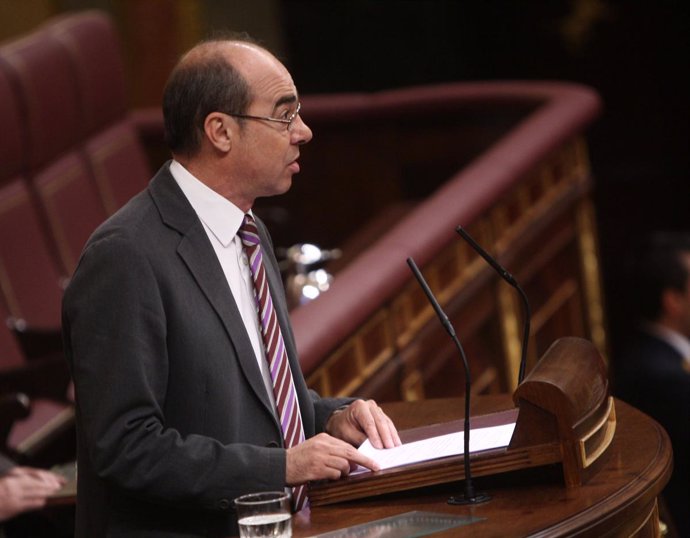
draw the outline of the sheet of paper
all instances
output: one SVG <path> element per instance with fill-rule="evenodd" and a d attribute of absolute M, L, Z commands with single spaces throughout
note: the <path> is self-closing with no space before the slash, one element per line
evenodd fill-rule
<path fill-rule="evenodd" d="M 440 458 L 462 454 L 464 445 L 464 432 L 456 432 L 409 443 L 389 449 L 375 449 L 367 439 L 357 450 L 379 463 L 381 470 Z M 471 429 L 470 438 L 470 453 L 508 446 L 515 427 L 515 423 L 513 423 L 485 428 Z M 369 470 L 359 466 L 352 474 L 368 471 Z"/>

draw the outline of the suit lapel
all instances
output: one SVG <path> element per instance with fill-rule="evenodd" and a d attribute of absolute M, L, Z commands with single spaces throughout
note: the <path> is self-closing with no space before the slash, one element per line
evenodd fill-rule
<path fill-rule="evenodd" d="M 254 352 L 235 301 L 224 274 L 202 225 L 193 209 L 170 173 L 166 164 L 152 180 L 148 191 L 157 207 L 165 224 L 177 230 L 182 235 L 177 251 L 199 287 L 220 318 L 234 348 L 235 355 L 249 384 L 266 409 L 274 419 L 276 426 L 280 429 L 268 396 L 256 361 Z"/>

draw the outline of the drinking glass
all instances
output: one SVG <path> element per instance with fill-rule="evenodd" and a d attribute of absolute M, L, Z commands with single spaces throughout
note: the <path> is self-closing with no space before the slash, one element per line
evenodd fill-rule
<path fill-rule="evenodd" d="M 264 492 L 244 495 L 234 500 L 236 508 L 241 538 L 292 538 L 290 494 L 284 491 Z"/>

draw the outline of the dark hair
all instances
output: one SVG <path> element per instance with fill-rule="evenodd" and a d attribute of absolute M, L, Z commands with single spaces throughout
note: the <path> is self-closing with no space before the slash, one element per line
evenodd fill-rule
<path fill-rule="evenodd" d="M 629 293 L 634 294 L 637 298 L 638 314 L 643 319 L 654 321 L 662 315 L 662 296 L 664 291 L 670 289 L 682 292 L 686 291 L 690 274 L 683 255 L 690 253 L 690 237 L 687 233 L 667 232 L 652 234 L 644 240 L 631 262 L 631 279 L 628 286 Z"/>
<path fill-rule="evenodd" d="M 203 134 L 205 118 L 212 112 L 219 111 L 230 113 L 245 113 L 250 101 L 250 89 L 245 79 L 223 55 L 221 46 L 198 58 L 187 60 L 183 59 L 173 70 L 167 82 L 163 97 L 164 132 L 166 144 L 173 153 L 191 156 L 199 151 Z"/>

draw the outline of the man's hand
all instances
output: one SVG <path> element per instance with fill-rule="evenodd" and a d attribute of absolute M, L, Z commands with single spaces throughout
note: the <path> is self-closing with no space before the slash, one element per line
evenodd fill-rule
<path fill-rule="evenodd" d="M 373 400 L 356 400 L 345 409 L 334 412 L 329 419 L 326 426 L 326 432 L 337 438 L 356 446 L 360 445 L 368 438 L 375 448 L 391 448 L 402 444 L 397 431 L 392 421 Z"/>
<path fill-rule="evenodd" d="M 359 465 L 375 471 L 380 469 L 374 461 L 358 452 L 351 444 L 335 438 L 325 433 L 321 433 L 291 448 L 286 450 L 286 485 L 293 486 L 314 480 L 329 479 L 334 480 L 348 475 L 350 471 Z"/>
<path fill-rule="evenodd" d="M 0 521 L 8 519 L 23 512 L 40 508 L 44 506 L 48 496 L 59 490 L 66 481 L 60 476 L 48 471 L 26 467 L 14 467 L 5 475 L 0 478 Z"/>

